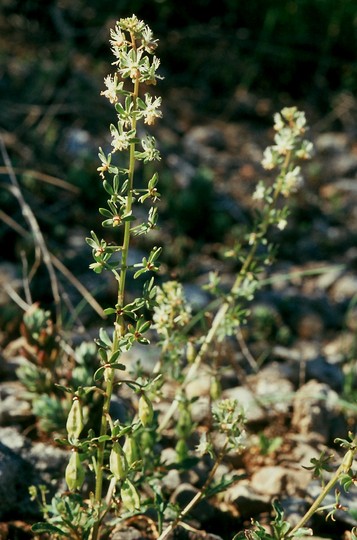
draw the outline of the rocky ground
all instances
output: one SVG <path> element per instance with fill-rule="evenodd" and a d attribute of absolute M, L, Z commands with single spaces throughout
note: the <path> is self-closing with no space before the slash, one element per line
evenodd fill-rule
<path fill-rule="evenodd" d="M 200 504 L 190 515 L 191 530 L 179 528 L 174 538 L 230 540 L 235 532 L 249 526 L 251 517 L 269 523 L 272 501 L 278 497 L 293 525 L 319 490 L 318 483 L 305 467 L 324 450 L 334 454 L 337 465 L 341 452 L 333 440 L 355 430 L 357 410 L 356 362 L 357 234 L 357 105 L 350 95 L 340 94 L 330 115 L 320 118 L 311 110 L 307 111 L 316 154 L 305 170 L 305 185 L 295 199 L 288 228 L 275 239 L 279 246 L 276 262 L 263 278 L 268 282 L 259 292 L 251 307 L 252 315 L 241 336 L 224 350 L 225 362 L 222 397 L 234 397 L 244 404 L 248 419 L 249 444 L 241 456 L 229 455 L 217 472 L 217 476 L 238 474 L 239 479 L 222 494 Z M 163 257 L 162 280 L 167 272 L 184 280 L 188 299 L 201 306 L 207 299 L 201 288 L 210 270 L 218 268 L 228 283 L 232 280 L 232 269 L 220 256 L 223 243 L 230 243 L 235 226 L 248 220 L 254 186 L 263 173 L 259 163 L 265 146 L 272 141 L 271 120 L 275 104 L 246 93 L 238 93 L 219 118 L 206 118 L 195 114 L 195 103 L 175 94 L 170 96 L 166 118 L 155 132 L 162 145 L 163 167 L 167 167 L 169 182 L 164 178 L 164 192 L 174 191 L 177 205 L 163 201 L 162 210 L 166 227 L 159 235 L 167 249 Z M 7 540 L 30 538 L 29 523 L 37 518 L 35 506 L 30 502 L 27 489 L 35 480 L 53 486 L 62 475 L 68 453 L 47 440 L 34 436 L 34 418 L 15 372 L 21 360 L 14 341 L 17 337 L 21 310 L 8 296 L 13 290 L 22 295 L 20 262 L 4 257 L 0 267 L 0 377 L 0 539 Z M 323 515 L 313 519 L 314 538 L 347 539 L 349 530 L 357 523 L 357 494 L 353 488 L 349 494 L 342 493 L 341 504 L 354 511 L 338 511 L 335 521 L 326 522 Z M 210 467 L 208 463 L 181 474 L 174 468 L 163 480 L 170 499 L 184 505 L 192 498 Z M 89 262 L 88 249 L 82 240 L 89 232 L 77 223 L 73 225 L 61 247 L 64 261 L 73 272 L 80 267 L 79 278 L 90 290 L 94 290 L 93 277 L 77 260 L 81 257 Z M 189 385 L 188 394 L 199 398 L 192 409 L 195 422 L 204 421 L 209 405 L 209 377 L 203 367 L 199 378 Z M 138 521 L 133 528 L 118 529 L 111 540 L 155 538 L 155 531 L 144 533 Z M 184 195 L 191 192 L 205 209 L 190 208 Z M 113 293 L 109 282 L 96 296 L 101 303 Z M 79 301 L 74 286 L 68 286 L 72 302 Z M 83 322 L 95 328 L 94 317 L 86 315 Z M 168 463 L 173 459 L 171 448 L 164 449 Z M 83 134 L 72 132 L 75 142 Z M 95 144 L 88 135 L 88 144 Z"/>

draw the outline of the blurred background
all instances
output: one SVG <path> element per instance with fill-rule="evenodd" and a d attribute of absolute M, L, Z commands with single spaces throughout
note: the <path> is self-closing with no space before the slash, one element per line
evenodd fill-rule
<path fill-rule="evenodd" d="M 170 0 L 2 0 L 0 18 L 0 125 L 2 140 L 26 200 L 33 210 L 53 252 L 58 253 L 77 273 L 88 266 L 91 254 L 78 258 L 84 235 L 100 221 L 96 210 L 103 195 L 96 168 L 98 147 L 108 143 L 108 126 L 115 118 L 113 109 L 101 93 L 104 78 L 111 70 L 112 57 L 108 42 L 110 29 L 117 19 L 135 14 L 146 21 L 160 41 L 161 74 L 165 77 L 156 89 L 163 96 L 164 118 L 155 129 L 163 156 L 161 182 L 163 197 L 162 220 L 168 219 L 170 233 L 176 240 L 166 252 L 166 264 L 173 267 L 195 249 L 202 251 L 202 245 L 228 239 L 234 225 L 245 220 L 245 197 L 251 193 L 261 171 L 258 165 L 262 149 L 271 142 L 272 114 L 283 106 L 295 104 L 305 110 L 316 131 L 327 129 L 346 133 L 355 140 L 356 131 L 357 39 L 357 0 L 251 0 L 247 3 L 236 0 L 193 0 L 189 2 Z M 0 225 L 1 259 L 18 262 L 21 253 L 32 250 L 32 240 L 17 230 L 15 224 L 24 225 L 20 204 L 8 189 L 7 168 L 2 153 L 0 167 Z M 311 176 L 315 184 L 321 174 L 316 167 Z M 312 211 L 305 201 L 304 217 Z"/>

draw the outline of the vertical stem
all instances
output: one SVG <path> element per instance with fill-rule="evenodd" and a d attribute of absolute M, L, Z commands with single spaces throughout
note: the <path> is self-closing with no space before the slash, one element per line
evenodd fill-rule
<path fill-rule="evenodd" d="M 118 281 L 118 296 L 117 301 L 118 313 L 116 317 L 114 332 L 112 353 L 117 351 L 120 338 L 125 334 L 125 321 L 120 309 L 124 306 L 125 294 L 125 287 L 127 271 L 127 261 L 130 244 L 130 237 L 131 221 L 125 221 L 124 226 L 123 243 L 121 265 Z M 100 506 L 103 494 L 103 469 L 104 461 L 105 441 L 99 443 L 97 453 L 96 483 L 95 492 L 95 499 L 99 508 L 99 518 L 93 529 L 91 540 L 98 540 L 101 518 Z M 100 432 L 100 436 L 106 435 L 108 429 L 108 421 L 110 404 L 113 391 L 114 377 L 114 370 L 109 368 L 106 371 L 106 383 L 105 396 L 103 405 Z M 127 194 L 126 199 L 126 214 L 130 213 L 132 209 L 135 162 L 135 152 L 136 142 L 130 144 Z M 134 109 L 136 109 L 136 103 L 139 91 L 139 73 L 134 82 L 134 88 L 132 98 Z M 131 128 L 135 133 L 137 120 L 134 114 L 131 120 Z M 132 39 L 133 48 L 136 48 L 135 39 Z"/>
<path fill-rule="evenodd" d="M 165 540 L 169 535 L 179 524 L 187 514 L 191 511 L 193 507 L 197 505 L 204 496 L 207 489 L 212 481 L 215 474 L 224 457 L 225 457 L 228 445 L 228 438 L 223 447 L 220 451 L 207 479 L 202 487 L 180 513 L 176 519 L 162 532 L 157 540 Z"/>
<path fill-rule="evenodd" d="M 311 506 L 295 527 L 291 531 L 288 536 L 291 536 L 300 528 L 304 526 L 317 510 L 327 495 L 329 493 L 339 480 L 341 475 L 348 473 L 352 466 L 354 457 L 357 452 L 357 446 L 355 446 L 347 451 L 346 455 L 345 455 L 341 464 L 333 476 L 323 489 L 320 494 L 315 500 Z"/>
<path fill-rule="evenodd" d="M 215 338 L 219 327 L 227 313 L 232 302 L 232 298 L 227 298 L 221 305 L 216 314 L 212 322 L 211 328 L 207 334 L 195 359 L 187 373 L 181 387 L 185 387 L 193 378 L 196 374 L 211 344 Z M 241 269 L 238 274 L 232 287 L 231 292 L 233 296 L 238 292 L 240 286 L 254 259 L 259 243 L 259 239 L 265 235 L 269 226 L 269 221 L 265 220 L 261 226 L 261 232 L 254 241 Z M 159 425 L 158 430 L 161 433 L 165 428 L 178 407 L 178 400 L 176 396 Z M 280 177 L 283 178 L 288 170 L 291 158 L 291 152 L 288 152 L 281 169 Z M 269 208 L 273 207 L 280 194 L 282 181 L 278 181 L 275 188 L 272 201 Z"/>

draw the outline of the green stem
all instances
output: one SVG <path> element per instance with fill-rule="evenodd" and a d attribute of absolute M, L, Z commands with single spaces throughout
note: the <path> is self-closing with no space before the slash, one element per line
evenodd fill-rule
<path fill-rule="evenodd" d="M 125 321 L 120 309 L 124 307 L 125 293 L 125 287 L 127 271 L 127 261 L 130 244 L 130 239 L 131 221 L 125 221 L 124 226 L 122 256 L 120 272 L 118 280 L 118 291 L 117 306 L 118 312 L 115 323 L 113 342 L 112 353 L 116 352 L 118 348 L 120 339 L 125 333 Z M 97 540 L 99 537 L 100 525 L 102 517 L 100 507 L 103 495 L 103 475 L 104 455 L 106 442 L 104 441 L 99 443 L 97 453 L 96 483 L 95 488 L 95 500 L 98 505 L 99 511 L 99 518 L 93 527 L 91 540 Z M 100 436 L 106 435 L 108 429 L 110 404 L 113 391 L 114 379 L 114 369 L 107 368 L 105 396 L 103 405 L 100 432 Z M 130 143 L 128 182 L 126 205 L 126 214 L 130 213 L 132 209 L 133 199 L 133 191 L 135 164 L 135 152 L 136 142 Z M 139 80 L 137 76 L 134 83 L 134 90 L 132 96 L 135 111 L 137 98 L 139 91 Z M 131 129 L 136 130 L 136 118 L 134 115 L 131 122 Z"/>
<path fill-rule="evenodd" d="M 182 384 L 183 388 L 194 378 L 209 348 L 216 336 L 218 330 L 232 303 L 232 298 L 230 294 L 226 300 L 222 303 L 213 320 L 211 327 L 204 340 L 199 351 L 189 369 Z M 266 234 L 269 226 L 269 220 L 265 220 L 261 226 L 261 232 L 254 241 L 241 269 L 231 289 L 231 293 L 233 298 L 237 292 L 253 261 L 259 244 L 259 240 Z M 173 415 L 177 409 L 179 401 L 177 396 L 176 396 L 160 423 L 157 431 L 161 432 L 165 429 Z M 272 201 L 270 204 L 270 209 L 274 206 L 280 194 L 282 181 L 278 181 L 275 188 Z M 290 164 L 291 156 L 291 152 L 288 152 L 281 170 L 280 178 L 283 178 L 287 171 Z"/>
<path fill-rule="evenodd" d="M 353 463 L 354 457 L 357 453 L 357 445 L 354 443 L 345 455 L 341 464 L 333 476 L 330 480 L 322 490 L 320 494 L 315 500 L 309 509 L 289 534 L 289 537 L 293 536 L 293 534 L 297 532 L 299 528 L 303 527 L 306 523 L 313 515 L 319 508 L 324 499 L 333 488 L 340 479 L 340 475 L 348 473 L 351 468 Z M 357 440 L 354 442 L 357 443 Z"/>
<path fill-rule="evenodd" d="M 216 472 L 224 457 L 225 457 L 229 441 L 228 437 L 216 460 L 203 486 L 180 513 L 174 521 L 162 532 L 157 540 L 162 540 L 166 539 L 169 535 L 179 524 L 187 514 L 191 511 L 193 507 L 197 505 L 201 499 L 205 496 L 205 492 L 211 483 Z"/>

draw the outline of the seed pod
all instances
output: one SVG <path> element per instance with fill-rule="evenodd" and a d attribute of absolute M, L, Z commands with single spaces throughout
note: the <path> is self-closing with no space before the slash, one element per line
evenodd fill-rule
<path fill-rule="evenodd" d="M 68 464 L 65 471 L 65 479 L 67 484 L 70 491 L 73 491 L 82 487 L 84 480 L 85 476 L 85 472 L 78 453 L 77 450 L 73 450 Z"/>
<path fill-rule="evenodd" d="M 213 377 L 211 378 L 210 387 L 210 395 L 212 400 L 216 400 L 220 398 L 222 393 L 221 383 L 217 377 Z"/>
<path fill-rule="evenodd" d="M 151 402 L 147 396 L 145 395 L 147 394 L 142 394 L 139 400 L 138 411 L 138 415 L 141 422 L 144 427 L 148 426 L 152 423 L 154 415 L 153 407 Z"/>
<path fill-rule="evenodd" d="M 83 421 L 83 416 L 82 407 L 78 397 L 75 396 L 73 400 L 71 408 L 67 419 L 66 426 L 68 437 L 70 441 L 78 440 L 81 432 L 84 426 Z"/>
<path fill-rule="evenodd" d="M 123 447 L 123 451 L 127 460 L 129 466 L 139 459 L 139 451 L 137 443 L 133 436 L 127 436 L 124 443 Z"/>
<path fill-rule="evenodd" d="M 175 447 L 176 452 L 178 459 L 180 462 L 184 460 L 188 457 L 188 448 L 186 443 L 184 439 L 179 439 Z"/>
<path fill-rule="evenodd" d="M 122 502 L 124 507 L 130 512 L 134 512 L 140 509 L 140 498 L 138 493 L 136 489 L 130 480 L 126 479 L 123 483 L 120 492 Z"/>
<path fill-rule="evenodd" d="M 187 342 L 186 355 L 188 363 L 193 363 L 194 360 L 196 355 L 195 347 L 191 341 L 189 341 Z"/>
<path fill-rule="evenodd" d="M 126 457 L 120 444 L 116 441 L 114 441 L 110 454 L 109 462 L 110 470 L 114 476 L 117 481 L 121 480 L 125 480 L 127 473 L 128 469 L 128 465 Z"/>
<path fill-rule="evenodd" d="M 191 433 L 193 425 L 190 411 L 186 406 L 185 408 L 181 407 L 180 407 L 179 411 L 179 415 L 178 422 L 176 426 L 176 432 L 178 436 L 179 437 L 184 439 L 188 437 Z"/>

